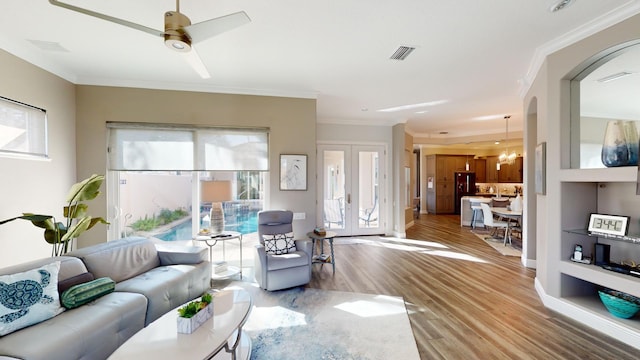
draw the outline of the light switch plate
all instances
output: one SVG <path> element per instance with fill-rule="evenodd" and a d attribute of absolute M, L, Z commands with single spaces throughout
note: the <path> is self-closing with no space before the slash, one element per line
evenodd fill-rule
<path fill-rule="evenodd" d="M 303 213 L 294 213 L 293 215 L 293 219 L 296 220 L 304 220 L 306 217 L 306 213 L 302 212 Z"/>

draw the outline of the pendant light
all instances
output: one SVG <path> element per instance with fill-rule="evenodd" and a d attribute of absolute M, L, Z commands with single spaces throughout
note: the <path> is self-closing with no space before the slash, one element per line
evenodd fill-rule
<path fill-rule="evenodd" d="M 501 154 L 499 156 L 499 160 L 497 166 L 497 170 L 500 170 L 500 164 L 512 164 L 514 163 L 517 156 L 515 152 L 516 151 L 509 152 L 508 143 L 509 136 L 508 131 L 508 122 L 511 116 L 509 115 L 505 115 L 506 130 L 505 151 Z"/>

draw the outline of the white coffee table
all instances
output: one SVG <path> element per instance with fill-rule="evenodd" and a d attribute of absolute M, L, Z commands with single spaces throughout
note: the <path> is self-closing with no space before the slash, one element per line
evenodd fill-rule
<path fill-rule="evenodd" d="M 129 339 L 110 356 L 109 360 L 126 359 L 172 360 L 179 359 L 249 359 L 251 352 L 251 338 L 241 330 L 248 317 L 252 307 L 252 299 L 247 291 L 239 289 L 214 292 L 214 316 L 191 334 L 181 334 L 177 332 L 177 309 L 172 310 L 147 326 Z"/>

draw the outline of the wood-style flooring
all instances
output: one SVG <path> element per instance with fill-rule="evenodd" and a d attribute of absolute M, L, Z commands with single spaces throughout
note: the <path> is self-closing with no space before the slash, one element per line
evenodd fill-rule
<path fill-rule="evenodd" d="M 388 239 L 381 241 L 335 245 L 336 273 L 332 274 L 331 265 L 314 265 L 313 278 L 308 287 L 330 290 L 383 294 L 404 297 L 414 335 L 422 359 L 640 359 L 640 351 L 547 309 L 542 304 L 534 288 L 535 270 L 525 268 L 517 257 L 507 257 L 501 255 L 470 232 L 469 227 L 460 227 L 458 215 L 422 215 L 407 232 L 407 239 Z"/>

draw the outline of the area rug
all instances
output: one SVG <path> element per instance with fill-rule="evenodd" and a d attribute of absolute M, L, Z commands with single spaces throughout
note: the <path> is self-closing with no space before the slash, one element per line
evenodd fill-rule
<path fill-rule="evenodd" d="M 510 256 L 521 257 L 522 253 L 515 242 L 512 246 L 509 242 L 505 247 L 503 238 L 500 239 L 492 237 L 488 231 L 480 230 L 476 229 L 471 232 L 504 256 Z"/>
<path fill-rule="evenodd" d="M 252 350 L 251 359 L 259 360 L 316 359 L 355 359 L 359 360 L 420 359 L 403 298 L 397 297 L 322 290 L 299 287 L 287 290 L 268 292 L 261 289 L 255 283 L 241 282 L 232 282 L 229 287 L 241 287 L 250 292 L 254 305 L 244 329 L 252 339 Z"/>

